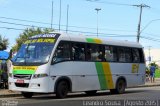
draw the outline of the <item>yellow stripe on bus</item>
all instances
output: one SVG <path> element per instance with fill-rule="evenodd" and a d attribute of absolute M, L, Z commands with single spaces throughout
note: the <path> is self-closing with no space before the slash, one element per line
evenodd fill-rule
<path fill-rule="evenodd" d="M 112 75 L 109 63 L 105 62 L 102 62 L 102 64 L 105 76 L 106 80 L 106 82 L 108 89 L 114 89 L 113 78 L 112 80 Z"/>
<path fill-rule="evenodd" d="M 95 38 L 93 39 L 95 43 L 100 44 L 102 44 L 102 40 L 98 39 L 99 38 Z"/>
<path fill-rule="evenodd" d="M 15 66 L 14 65 L 13 70 L 35 70 L 36 71 L 37 70 L 37 66 Z"/>

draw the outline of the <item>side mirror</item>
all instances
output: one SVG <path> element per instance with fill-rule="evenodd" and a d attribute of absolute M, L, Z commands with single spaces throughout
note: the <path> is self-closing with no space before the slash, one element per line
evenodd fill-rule
<path fill-rule="evenodd" d="M 52 61 L 52 63 L 55 63 L 57 59 L 56 56 L 53 56 Z"/>
<path fill-rule="evenodd" d="M 11 59 L 12 57 L 13 52 L 12 49 L 11 49 L 9 53 L 9 55 L 8 59 Z"/>

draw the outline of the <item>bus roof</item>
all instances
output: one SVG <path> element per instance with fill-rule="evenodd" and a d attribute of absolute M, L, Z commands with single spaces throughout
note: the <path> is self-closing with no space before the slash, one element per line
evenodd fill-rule
<path fill-rule="evenodd" d="M 90 36 L 79 34 L 79 35 L 68 33 L 61 33 L 63 32 L 59 33 L 60 34 L 60 38 L 61 40 L 70 39 L 72 41 L 81 42 L 85 42 L 99 44 L 113 45 L 114 47 L 114 45 L 117 46 L 134 47 L 137 48 L 143 48 L 141 44 L 136 42 L 127 41 L 119 40 L 108 39 L 107 37 L 103 37 L 99 36 L 100 37 Z M 57 35 L 57 32 L 56 33 Z"/>

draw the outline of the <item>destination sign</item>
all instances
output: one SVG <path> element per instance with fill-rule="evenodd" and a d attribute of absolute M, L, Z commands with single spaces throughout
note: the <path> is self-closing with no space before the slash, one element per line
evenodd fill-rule
<path fill-rule="evenodd" d="M 28 39 L 41 38 L 56 38 L 60 36 L 60 34 L 55 33 L 51 33 L 49 34 L 39 34 L 31 37 Z"/>
<path fill-rule="evenodd" d="M 34 43 L 43 43 L 41 42 L 46 43 L 54 43 L 55 41 L 55 39 L 51 38 L 39 38 L 35 39 L 31 39 L 26 41 L 25 44 Z"/>

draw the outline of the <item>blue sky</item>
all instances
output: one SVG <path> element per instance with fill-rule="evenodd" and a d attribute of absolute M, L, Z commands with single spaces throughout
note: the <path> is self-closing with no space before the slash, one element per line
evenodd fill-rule
<path fill-rule="evenodd" d="M 72 31 L 79 31 L 77 32 L 71 32 L 74 33 L 79 34 L 79 33 L 87 35 L 96 35 L 97 21 L 97 14 L 94 8 L 101 8 L 98 14 L 99 20 L 98 18 L 99 32 L 99 36 L 101 36 L 112 39 L 118 39 L 132 41 L 136 41 L 137 29 L 140 9 L 137 7 L 125 5 L 119 5 L 121 4 L 138 5 L 143 3 L 150 6 L 152 8 L 143 8 L 141 28 L 142 30 L 149 22 L 150 24 L 142 31 L 141 35 L 140 42 L 146 49 L 149 45 L 153 48 L 160 48 L 160 32 L 159 30 L 160 20 L 154 21 L 151 20 L 160 19 L 160 6 L 159 8 L 160 0 L 95 0 L 95 2 L 91 2 L 84 0 L 61 0 L 62 2 L 61 7 L 62 5 L 61 12 L 61 29 L 64 30 L 66 29 L 65 24 L 66 26 L 67 14 L 67 3 L 69 6 L 69 17 L 68 21 L 69 25 L 68 29 Z M 18 25 L 13 24 L 20 24 L 34 26 L 46 27 L 50 28 L 51 18 L 51 6 L 52 0 L 0 0 L 0 34 L 5 37 L 9 39 L 10 44 L 8 50 L 15 44 L 15 40 L 19 35 L 19 34 L 23 32 L 23 29 L 27 28 L 26 26 Z M 59 0 L 53 0 L 53 28 L 58 29 L 60 8 L 59 10 Z M 11 18 L 25 20 L 43 22 L 39 23 L 20 21 L 12 20 L 7 18 Z M 14 28 L 16 29 L 5 29 L 7 28 Z M 116 35 L 119 37 L 110 37 Z M 86 33 L 84 32 L 93 32 L 91 33 Z M 41 24 L 43 23 L 49 23 L 47 24 Z M 6 28 L 1 28 L 5 26 Z M 7 22 L 11 24 L 7 24 Z M 77 27 L 70 27 L 75 26 Z"/>

